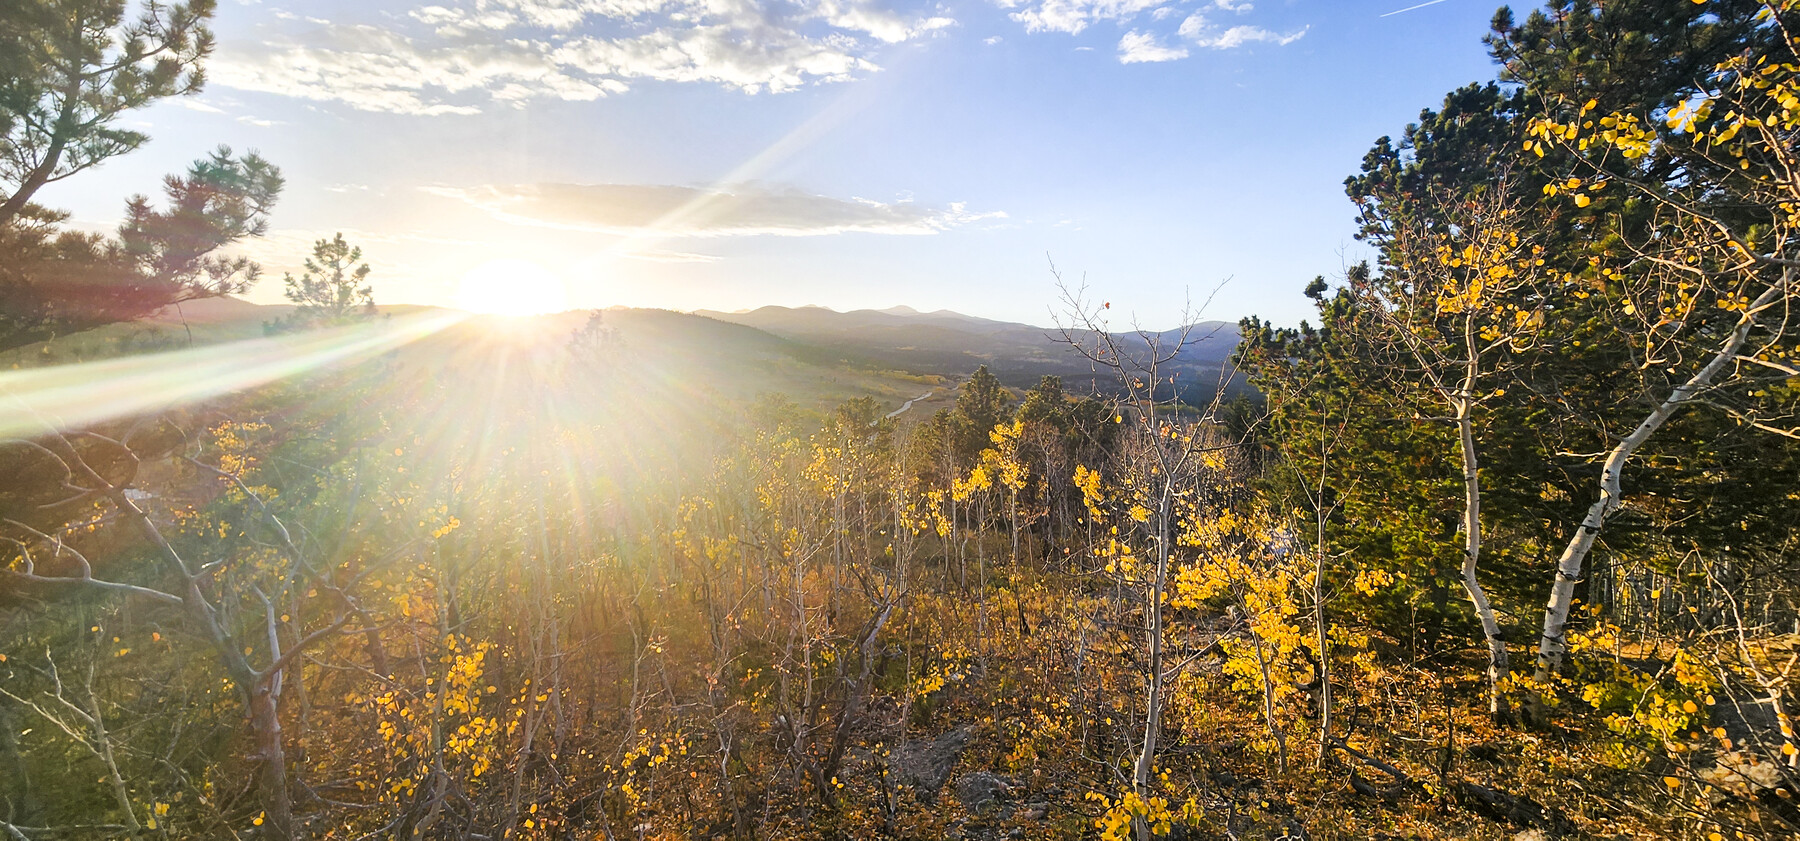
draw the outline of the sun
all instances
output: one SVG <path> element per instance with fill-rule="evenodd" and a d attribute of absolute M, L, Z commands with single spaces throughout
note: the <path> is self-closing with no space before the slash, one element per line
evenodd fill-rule
<path fill-rule="evenodd" d="M 559 312 L 568 309 L 565 285 L 553 272 L 538 264 L 525 259 L 507 258 L 492 260 L 477 266 L 462 277 L 457 298 L 457 307 L 476 313 L 507 316 L 528 316 Z"/>

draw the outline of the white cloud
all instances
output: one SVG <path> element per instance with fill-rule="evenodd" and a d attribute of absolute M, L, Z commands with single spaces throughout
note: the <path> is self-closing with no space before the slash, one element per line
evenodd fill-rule
<path fill-rule="evenodd" d="M 649 234 L 661 237 L 774 236 L 813 236 L 856 232 L 897 235 L 928 235 L 984 219 L 1005 218 L 1004 212 L 973 213 L 960 203 L 934 209 L 903 201 L 886 203 L 860 199 L 840 199 L 755 184 L 736 185 L 728 188 L 700 188 L 665 185 L 586 184 L 533 184 L 529 185 L 491 185 L 469 188 L 438 186 L 423 188 L 427 193 L 458 200 L 511 224 L 629 236 Z M 643 259 L 669 259 L 659 253 Z"/>
<path fill-rule="evenodd" d="M 863 32 L 885 43 L 899 43 L 926 33 L 954 26 L 955 21 L 949 17 L 910 18 L 867 0 L 824 0 L 819 7 L 825 20 L 832 26 L 844 30 Z"/>
<path fill-rule="evenodd" d="M 384 26 L 321 23 L 310 29 L 297 28 L 291 15 L 282 37 L 244 45 L 228 44 L 208 69 L 218 85 L 325 102 L 340 102 L 357 109 L 415 115 L 470 114 L 496 103 L 511 104 L 542 98 L 586 101 L 625 91 L 633 80 L 715 83 L 751 92 L 782 92 L 813 83 L 839 81 L 879 70 L 872 58 L 881 45 L 909 41 L 955 25 L 953 18 L 927 11 L 897 9 L 880 0 L 558 0 L 441 0 L 411 9 L 407 18 Z"/>
<path fill-rule="evenodd" d="M 236 117 L 237 122 L 258 127 L 266 128 L 286 124 L 282 121 L 270 120 L 247 115 Z"/>
<path fill-rule="evenodd" d="M 209 68 L 213 82 L 228 87 L 319 101 L 339 101 L 361 110 L 420 115 L 467 114 L 480 111 L 472 95 L 524 80 L 569 99 L 593 99 L 608 93 L 603 85 L 563 74 L 538 51 L 521 44 L 480 45 L 461 48 L 424 46 L 403 35 L 379 27 L 339 25 L 321 28 L 304 42 L 223 49 Z"/>
<path fill-rule="evenodd" d="M 178 97 L 168 100 L 178 106 L 201 113 L 223 113 L 224 110 L 192 97 Z"/>
<path fill-rule="evenodd" d="M 1161 45 L 1153 34 L 1143 33 L 1133 30 L 1124 35 L 1119 44 L 1119 61 L 1124 64 L 1173 61 L 1185 58 L 1190 54 L 1185 48 L 1172 48 Z"/>
<path fill-rule="evenodd" d="M 795 89 L 809 82 L 846 80 L 857 72 L 877 70 L 873 64 L 846 51 L 840 44 L 814 41 L 795 34 L 776 31 L 752 34 L 721 25 L 678 31 L 657 31 L 631 38 L 612 40 L 589 38 L 570 43 L 551 53 L 550 60 L 559 66 L 578 67 L 590 73 L 617 78 L 643 78 L 682 82 L 712 82 L 752 92 L 781 92 Z"/>
<path fill-rule="evenodd" d="M 1167 4 L 1171 0 L 1035 0 L 1010 16 L 1013 20 L 1023 23 L 1027 32 L 1060 32 L 1077 35 L 1092 24 L 1108 20 L 1121 21 L 1129 19 L 1141 13 Z M 1000 0 L 1002 6 L 1009 8 L 1020 4 L 1011 0 Z"/>
<path fill-rule="evenodd" d="M 983 45 L 992 46 L 1001 43 L 1003 39 L 1001 36 L 991 36 L 983 39 Z"/>
<path fill-rule="evenodd" d="M 1180 0 L 994 0 L 1002 9 L 1018 9 L 1008 16 L 1022 24 L 1028 33 L 1055 32 L 1078 34 L 1098 23 L 1111 21 L 1123 26 L 1145 15 L 1153 21 L 1164 21 L 1182 13 Z M 1283 34 L 1254 25 L 1241 25 L 1221 29 L 1207 18 L 1208 12 L 1222 12 L 1242 15 L 1252 11 L 1255 5 L 1249 0 L 1201 0 L 1203 9 L 1187 15 L 1175 34 L 1199 47 L 1213 49 L 1229 49 L 1252 43 L 1289 44 L 1303 36 L 1308 29 Z M 1187 48 L 1162 46 L 1157 32 L 1132 28 L 1119 43 L 1120 60 L 1125 63 L 1166 61 L 1187 57 Z"/>
<path fill-rule="evenodd" d="M 1221 29 L 1206 19 L 1203 13 L 1196 12 L 1184 20 L 1177 33 L 1202 48 L 1217 49 L 1232 49 L 1252 43 L 1271 43 L 1277 46 L 1285 46 L 1298 40 L 1306 34 L 1310 27 L 1305 27 L 1289 33 L 1278 33 L 1258 26 L 1242 25 Z"/>

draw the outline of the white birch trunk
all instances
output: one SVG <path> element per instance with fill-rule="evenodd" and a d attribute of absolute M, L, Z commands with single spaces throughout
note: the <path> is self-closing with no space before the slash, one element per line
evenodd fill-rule
<path fill-rule="evenodd" d="M 1460 577 L 1463 586 L 1479 619 L 1489 658 L 1488 670 L 1490 703 L 1490 714 L 1498 717 L 1510 712 L 1502 689 L 1509 676 L 1509 659 L 1504 637 L 1491 604 L 1477 578 L 1481 548 L 1482 528 L 1480 514 L 1480 500 L 1479 467 L 1471 417 L 1474 367 L 1471 363 L 1469 375 L 1464 385 L 1464 394 L 1456 403 L 1456 420 L 1458 429 L 1465 491 L 1465 506 L 1463 528 L 1465 537 L 1464 556 Z"/>
<path fill-rule="evenodd" d="M 1785 295 L 1792 273 L 1791 269 L 1747 307 L 1733 329 L 1706 365 L 1670 393 L 1639 425 L 1610 451 L 1603 465 L 1598 499 L 1593 503 L 1559 559 L 1552 589 L 1546 607 L 1537 657 L 1535 680 L 1542 687 L 1562 666 L 1567 648 L 1565 630 L 1572 607 L 1575 585 L 1582 577 L 1584 561 L 1606 520 L 1622 506 L 1622 471 L 1633 454 L 1672 416 L 1699 393 L 1710 387 L 1743 346 L 1760 313 Z"/>
<path fill-rule="evenodd" d="M 1133 788 L 1136 793 L 1147 798 L 1150 793 L 1149 783 L 1153 777 L 1160 732 L 1164 690 L 1162 643 L 1162 605 L 1170 559 L 1170 543 L 1172 508 L 1166 483 L 1157 514 L 1158 527 L 1156 568 L 1150 591 L 1147 618 L 1148 667 L 1147 710 L 1142 749 L 1134 767 Z M 1134 822 L 1139 841 L 1150 841 L 1150 826 L 1141 818 Z"/>

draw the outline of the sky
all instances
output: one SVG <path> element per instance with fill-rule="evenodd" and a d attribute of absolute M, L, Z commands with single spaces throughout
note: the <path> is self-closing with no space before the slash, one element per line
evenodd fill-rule
<path fill-rule="evenodd" d="M 569 307 L 648 306 L 682 310 L 821 305 L 840 310 L 905 306 L 1047 325 L 1060 305 L 1056 274 L 1149 328 L 1174 327 L 1184 312 L 1228 322 L 1250 314 L 1293 325 L 1310 312 L 1301 290 L 1314 275 L 1334 276 L 1364 256 L 1341 185 L 1377 137 L 1396 134 L 1451 89 L 1495 76 L 1482 44 L 1493 0 L 442 0 L 222 0 L 212 26 L 218 41 L 203 93 L 132 112 L 122 122 L 153 137 L 144 148 L 38 194 L 92 227 L 116 224 L 128 195 L 146 192 L 219 144 L 262 153 L 288 178 L 266 237 L 241 247 L 267 269 L 251 300 L 273 304 L 315 240 L 340 232 L 365 251 L 377 302 L 455 305 L 469 278 L 521 294 L 559 283 Z"/>

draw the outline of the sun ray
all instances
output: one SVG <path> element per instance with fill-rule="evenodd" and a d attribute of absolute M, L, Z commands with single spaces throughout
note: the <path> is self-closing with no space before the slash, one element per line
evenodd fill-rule
<path fill-rule="evenodd" d="M 700 219 L 726 199 L 726 190 L 735 185 L 757 180 L 813 145 L 871 105 L 879 95 L 874 85 L 854 86 L 788 132 L 681 205 L 663 214 L 644 228 L 637 230 L 613 243 L 604 253 L 607 257 L 619 257 L 650 249 L 668 240 L 682 236 L 681 229 L 690 221 Z"/>

